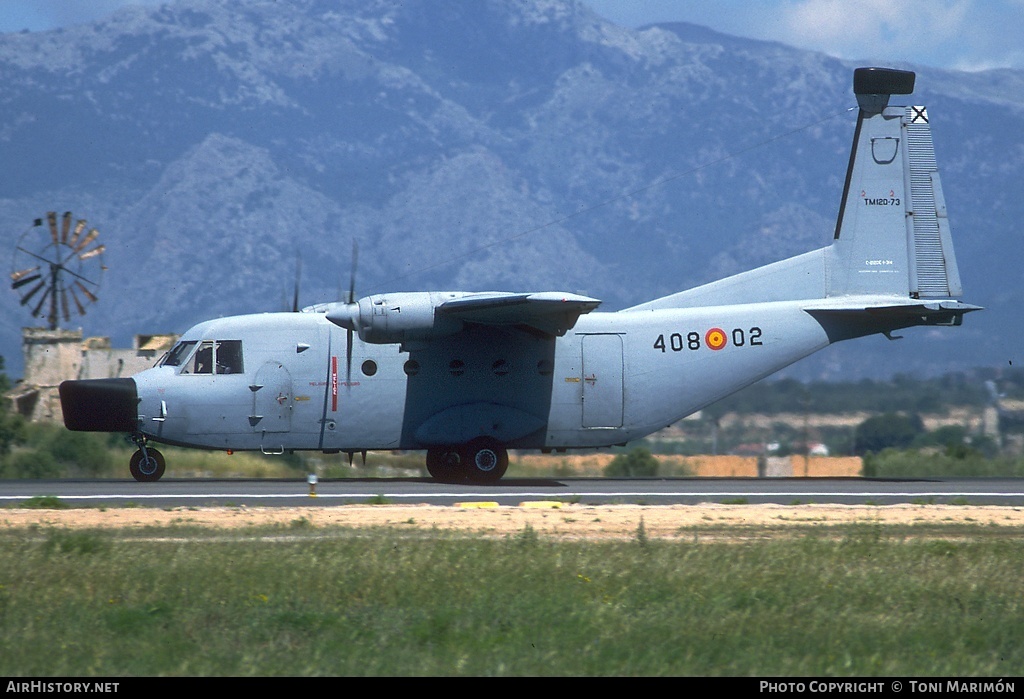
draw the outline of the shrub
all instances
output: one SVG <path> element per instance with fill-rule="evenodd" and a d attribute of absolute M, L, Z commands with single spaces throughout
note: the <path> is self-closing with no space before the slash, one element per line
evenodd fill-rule
<path fill-rule="evenodd" d="M 606 467 L 604 472 L 605 476 L 613 477 L 656 476 L 658 471 L 659 463 L 658 459 L 653 456 L 649 450 L 643 447 L 637 447 L 627 453 L 616 456 Z"/>
<path fill-rule="evenodd" d="M 56 460 L 48 451 L 33 449 L 21 449 L 13 452 L 0 464 L 0 476 L 12 479 L 35 479 L 60 477 L 61 467 Z"/>

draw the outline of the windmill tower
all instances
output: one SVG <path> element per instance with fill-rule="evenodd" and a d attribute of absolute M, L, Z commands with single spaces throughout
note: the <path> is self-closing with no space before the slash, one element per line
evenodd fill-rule
<path fill-rule="evenodd" d="M 12 289 L 19 297 L 21 306 L 29 310 L 33 318 L 45 319 L 44 327 L 23 327 L 24 376 L 10 396 L 17 411 L 31 420 L 61 420 L 61 414 L 57 387 L 62 380 L 78 377 L 84 348 L 82 331 L 61 328 L 75 317 L 85 315 L 87 307 L 97 301 L 102 276 L 106 268 L 103 261 L 105 246 L 97 242 L 99 230 L 89 227 L 85 219 L 74 220 L 71 211 L 59 216 L 56 212 L 47 212 L 45 219 L 39 218 L 20 236 L 14 251 L 10 276 Z"/>

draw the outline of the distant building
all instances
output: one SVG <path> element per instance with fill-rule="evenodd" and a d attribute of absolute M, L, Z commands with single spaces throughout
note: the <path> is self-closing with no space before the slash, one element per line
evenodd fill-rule
<path fill-rule="evenodd" d="M 63 380 L 127 377 L 151 367 L 177 340 L 179 336 L 171 334 L 151 335 L 136 335 L 131 349 L 112 348 L 109 337 L 84 337 L 81 330 L 37 328 L 22 328 L 23 340 L 24 376 L 15 385 L 8 395 L 14 409 L 29 421 L 63 422 L 58 392 L 59 385 Z"/>

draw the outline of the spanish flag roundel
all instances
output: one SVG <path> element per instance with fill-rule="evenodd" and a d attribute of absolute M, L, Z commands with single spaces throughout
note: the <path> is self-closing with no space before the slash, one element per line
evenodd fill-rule
<path fill-rule="evenodd" d="M 722 329 L 715 327 L 706 332 L 705 339 L 706 345 L 713 350 L 719 350 L 725 347 L 727 343 L 727 337 L 725 333 Z"/>

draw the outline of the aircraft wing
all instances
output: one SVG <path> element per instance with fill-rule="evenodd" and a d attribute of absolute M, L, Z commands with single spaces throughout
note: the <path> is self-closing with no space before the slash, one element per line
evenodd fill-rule
<path fill-rule="evenodd" d="M 556 292 L 521 293 L 499 292 L 479 292 L 442 302 L 436 309 L 437 314 L 471 323 L 490 325 L 525 325 L 547 334 L 561 336 L 575 325 L 580 315 L 588 313 L 598 307 L 602 301 L 580 295 Z"/>

